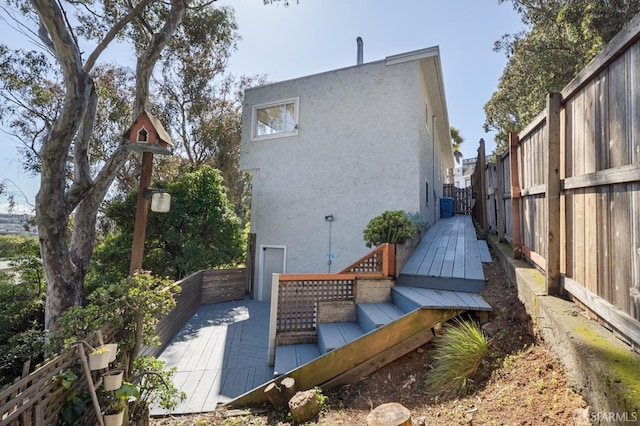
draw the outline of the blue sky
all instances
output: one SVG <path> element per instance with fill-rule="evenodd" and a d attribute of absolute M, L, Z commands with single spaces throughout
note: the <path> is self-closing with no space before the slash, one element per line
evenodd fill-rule
<path fill-rule="evenodd" d="M 484 114 L 483 106 L 497 87 L 498 81 L 506 62 L 504 55 L 493 51 L 494 42 L 507 33 L 515 33 L 525 28 L 509 1 L 499 5 L 497 0 L 397 0 L 393 2 L 376 0 L 301 0 L 297 5 L 294 0 L 289 7 L 278 5 L 263 5 L 263 0 L 218 0 L 217 5 L 234 7 L 242 40 L 229 62 L 229 71 L 236 76 L 266 74 L 269 80 L 275 82 L 350 66 L 356 63 L 356 36 L 364 39 L 364 62 L 379 60 L 392 55 L 438 45 L 440 49 L 450 124 L 460 129 L 465 141 L 461 149 L 465 158 L 475 157 L 479 139 L 484 138 L 490 153 L 494 148 L 493 137 L 483 131 Z M 15 142 L 0 134 L 5 153 L 0 159 L 1 178 L 15 181 L 32 205 L 39 186 L 38 178 L 31 178 L 21 171 L 15 152 Z M 6 210 L 0 200 L 0 211 Z"/>

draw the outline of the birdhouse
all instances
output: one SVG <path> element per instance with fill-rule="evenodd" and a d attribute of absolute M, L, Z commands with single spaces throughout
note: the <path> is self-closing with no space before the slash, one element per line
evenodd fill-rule
<path fill-rule="evenodd" d="M 125 145 L 131 149 L 138 152 L 150 152 L 163 155 L 172 155 L 173 143 L 169 135 L 159 120 L 153 115 L 145 110 L 139 115 L 131 126 L 124 134 L 126 141 Z"/>

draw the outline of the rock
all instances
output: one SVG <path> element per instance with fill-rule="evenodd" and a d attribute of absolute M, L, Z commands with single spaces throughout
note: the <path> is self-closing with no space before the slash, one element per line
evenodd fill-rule
<path fill-rule="evenodd" d="M 410 410 L 398 403 L 393 402 L 380 405 L 370 412 L 367 416 L 367 426 L 411 426 L 412 422 Z"/>
<path fill-rule="evenodd" d="M 489 322 L 482 325 L 481 328 L 488 336 L 494 336 L 499 330 L 499 326 L 493 322 Z"/>
<path fill-rule="evenodd" d="M 293 420 L 299 423 L 304 423 L 316 417 L 320 411 L 320 406 L 314 389 L 298 392 L 290 399 L 288 404 Z"/>

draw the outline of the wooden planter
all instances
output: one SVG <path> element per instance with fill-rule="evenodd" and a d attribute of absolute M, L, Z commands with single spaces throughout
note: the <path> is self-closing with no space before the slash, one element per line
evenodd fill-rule
<path fill-rule="evenodd" d="M 112 391 L 117 389 L 121 387 L 122 385 L 123 374 L 123 370 L 113 370 L 103 375 L 103 386 L 106 391 Z"/>
<path fill-rule="evenodd" d="M 114 414 L 107 414 L 103 415 L 103 418 L 104 426 L 122 426 L 124 417 L 124 411 Z"/>
<path fill-rule="evenodd" d="M 108 367 L 109 362 L 110 352 L 105 350 L 101 352 L 95 353 L 89 353 L 88 357 L 89 370 L 99 370 Z"/>

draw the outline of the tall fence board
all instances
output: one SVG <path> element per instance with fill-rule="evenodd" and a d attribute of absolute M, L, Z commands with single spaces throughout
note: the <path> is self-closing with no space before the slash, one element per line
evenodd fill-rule
<path fill-rule="evenodd" d="M 551 138 L 557 137 L 548 126 L 550 106 L 516 136 L 515 155 L 519 184 L 514 187 L 521 196 L 515 200 L 520 212 L 512 222 L 511 207 L 510 153 L 505 153 L 488 166 L 478 164 L 476 168 L 485 169 L 488 192 L 500 181 L 505 191 L 488 196 L 489 206 L 483 213 L 488 220 L 490 232 L 504 233 L 504 239 L 512 243 L 513 227 L 519 227 L 523 254 L 549 274 L 550 265 L 558 265 L 564 290 L 634 343 L 640 345 L 640 14 L 559 94 L 559 136 L 554 143 L 559 143 L 559 170 L 550 170 L 547 166 L 555 153 L 549 151 Z M 560 218 L 560 249 L 557 254 L 550 246 L 549 216 L 554 219 Z M 550 207 L 547 193 L 554 183 L 560 187 L 559 210 Z M 497 213 L 501 207 L 505 213 L 501 223 Z"/>

